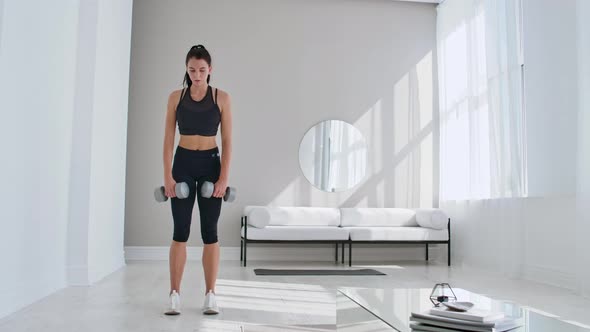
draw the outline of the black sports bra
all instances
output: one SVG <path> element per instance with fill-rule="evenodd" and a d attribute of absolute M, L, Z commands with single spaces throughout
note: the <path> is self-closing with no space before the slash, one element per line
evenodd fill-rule
<path fill-rule="evenodd" d="M 189 135 L 216 136 L 219 125 L 221 121 L 221 113 L 217 103 L 217 89 L 215 89 L 215 98 L 213 98 L 212 88 L 209 85 L 205 96 L 202 100 L 198 101 L 193 100 L 190 93 L 190 89 L 183 89 L 179 103 L 176 110 L 176 115 L 179 131 L 181 135 Z"/>

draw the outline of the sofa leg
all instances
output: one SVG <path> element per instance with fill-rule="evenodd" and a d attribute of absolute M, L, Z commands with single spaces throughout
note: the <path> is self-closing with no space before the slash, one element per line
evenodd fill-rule
<path fill-rule="evenodd" d="M 246 267 L 247 261 L 247 241 L 244 241 L 243 248 L 243 255 L 244 253 L 243 262 L 243 266 Z"/>
<path fill-rule="evenodd" d="M 335 261 L 337 264 L 338 260 L 338 251 L 339 247 L 338 243 L 335 243 Z"/>
<path fill-rule="evenodd" d="M 351 267 L 352 255 L 352 242 L 349 242 L 349 267 Z"/>
<path fill-rule="evenodd" d="M 342 264 L 345 264 L 345 242 L 343 242 L 342 245 L 341 252 L 341 256 Z"/>
<path fill-rule="evenodd" d="M 449 240 L 448 247 L 448 266 L 451 266 L 451 244 Z"/>
<path fill-rule="evenodd" d="M 425 260 L 428 261 L 429 259 L 429 245 L 427 244 L 425 244 Z"/>

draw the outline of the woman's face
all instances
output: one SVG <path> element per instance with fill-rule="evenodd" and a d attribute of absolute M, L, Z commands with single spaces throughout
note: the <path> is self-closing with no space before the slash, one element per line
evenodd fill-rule
<path fill-rule="evenodd" d="M 193 84 L 197 86 L 202 85 L 207 85 L 207 78 L 211 71 L 211 67 L 204 59 L 200 59 L 190 58 L 187 64 L 187 72 Z"/>

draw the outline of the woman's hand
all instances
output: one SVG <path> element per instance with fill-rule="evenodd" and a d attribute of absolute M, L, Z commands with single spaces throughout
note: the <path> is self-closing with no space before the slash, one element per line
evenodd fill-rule
<path fill-rule="evenodd" d="M 227 187 L 227 182 L 229 182 L 225 179 L 220 178 L 214 185 L 214 191 L 212 196 L 217 198 L 221 198 L 225 195 Z"/>
<path fill-rule="evenodd" d="M 166 177 L 164 182 L 165 190 L 165 194 L 166 196 L 171 198 L 176 197 L 175 188 L 176 183 L 172 176 L 167 176 L 169 177 Z"/>

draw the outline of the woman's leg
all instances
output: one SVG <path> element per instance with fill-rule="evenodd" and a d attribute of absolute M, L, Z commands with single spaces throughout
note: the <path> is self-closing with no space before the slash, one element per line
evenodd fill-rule
<path fill-rule="evenodd" d="M 211 290 L 215 293 L 215 286 L 219 268 L 219 262 L 220 250 L 218 241 L 217 230 L 218 220 L 220 215 L 222 202 L 222 198 L 205 198 L 199 195 L 197 197 L 201 222 L 201 231 L 202 239 L 204 244 L 202 260 L 206 285 L 205 294 Z M 214 183 L 217 181 L 218 176 L 213 176 L 209 177 L 204 177 L 199 179 L 196 192 L 200 192 L 200 187 L 205 180 Z"/>
<path fill-rule="evenodd" d="M 205 244 L 204 247 L 202 259 L 205 278 L 206 288 L 205 295 L 211 289 L 215 294 L 215 286 L 219 268 L 219 243 L 217 242 L 212 244 Z"/>
<path fill-rule="evenodd" d="M 188 170 L 190 167 L 190 159 L 182 155 L 177 153 L 174 163 L 172 172 L 174 178 L 177 183 L 185 182 L 188 184 L 190 192 L 188 197 L 184 199 L 174 198 L 170 198 L 174 225 L 173 240 L 170 247 L 169 257 L 170 279 L 170 294 L 174 290 L 180 293 L 181 282 L 187 257 L 186 246 L 190 233 L 192 214 L 196 197 L 196 184 L 195 179 L 188 175 Z"/>
<path fill-rule="evenodd" d="M 186 242 L 178 242 L 173 240 L 170 248 L 169 257 L 170 279 L 170 295 L 174 289 L 180 294 L 180 286 L 183 274 L 184 268 L 186 264 Z"/>

